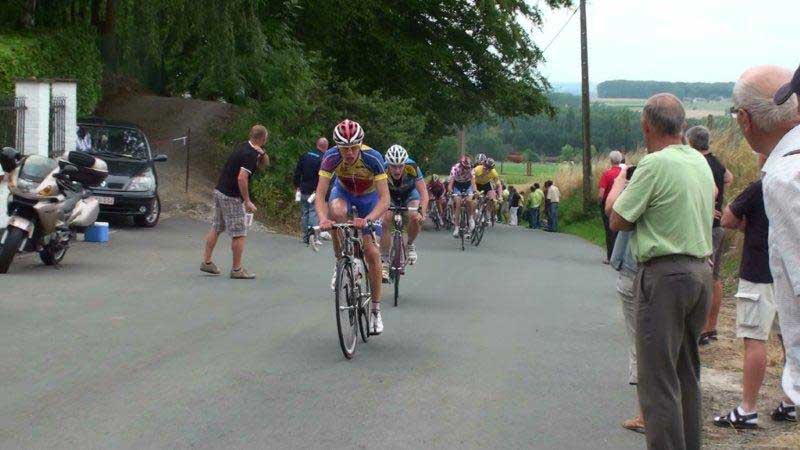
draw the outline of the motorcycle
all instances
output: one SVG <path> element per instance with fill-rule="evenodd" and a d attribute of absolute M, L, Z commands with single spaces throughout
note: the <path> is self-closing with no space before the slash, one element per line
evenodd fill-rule
<path fill-rule="evenodd" d="M 6 146 L 0 153 L 0 164 L 7 175 L 10 193 L 8 207 L 9 220 L 5 231 L 0 239 L 0 274 L 6 274 L 17 252 L 37 252 L 44 265 L 57 265 L 62 261 L 73 239 L 96 221 L 100 211 L 99 204 L 86 187 L 99 185 L 108 175 L 108 170 L 105 162 L 89 154 L 75 151 L 67 153 L 62 159 L 56 160 L 38 155 L 24 156 L 14 149 Z"/>

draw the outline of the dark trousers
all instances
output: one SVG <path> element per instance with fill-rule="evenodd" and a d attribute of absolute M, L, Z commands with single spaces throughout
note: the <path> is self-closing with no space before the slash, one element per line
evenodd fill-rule
<path fill-rule="evenodd" d="M 646 426 L 647 449 L 670 450 L 700 450 L 702 428 L 701 415 L 700 364 L 698 345 L 699 336 L 704 325 L 713 290 L 711 269 L 707 261 L 680 255 L 674 255 L 655 259 L 641 265 L 634 288 L 638 305 L 637 318 L 636 346 L 638 361 L 638 392 Z"/>
<path fill-rule="evenodd" d="M 529 228 L 536 229 L 541 228 L 540 217 L 539 219 L 540 212 L 538 207 L 529 208 L 528 213 Z"/>
<path fill-rule="evenodd" d="M 551 202 L 548 209 L 548 230 L 552 232 L 558 232 L 558 210 L 559 202 Z"/>
<path fill-rule="evenodd" d="M 614 246 L 615 240 L 616 240 L 617 232 L 611 230 L 609 223 L 610 220 L 605 211 L 604 205 L 601 201 L 600 207 L 603 224 L 605 232 L 605 239 L 607 251 L 607 259 L 610 260 Z"/>

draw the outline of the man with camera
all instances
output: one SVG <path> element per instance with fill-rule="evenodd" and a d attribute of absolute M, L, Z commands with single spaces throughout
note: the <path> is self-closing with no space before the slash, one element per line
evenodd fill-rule
<path fill-rule="evenodd" d="M 708 259 L 712 252 L 712 226 L 716 191 L 711 171 L 705 159 L 699 152 L 682 143 L 685 112 L 680 100 L 670 94 L 658 94 L 648 100 L 642 113 L 642 126 L 648 154 L 641 161 L 626 188 L 627 169 L 621 171 L 615 180 L 607 200 L 612 206 L 610 228 L 615 231 L 633 230 L 630 240 L 631 251 L 640 268 L 635 281 L 634 292 L 638 306 L 636 322 L 636 350 L 638 362 L 638 389 L 645 423 L 648 449 L 701 449 L 701 415 L 700 367 L 698 339 L 704 325 L 712 291 L 712 274 Z"/>

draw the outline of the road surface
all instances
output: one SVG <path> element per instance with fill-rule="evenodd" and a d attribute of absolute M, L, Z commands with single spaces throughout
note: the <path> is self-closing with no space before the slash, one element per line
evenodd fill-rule
<path fill-rule="evenodd" d="M 634 413 L 634 392 L 626 383 L 627 362 L 621 309 L 614 290 L 614 273 L 600 262 L 601 250 L 575 237 L 498 226 L 488 232 L 480 247 L 461 252 L 455 239 L 443 233 L 425 232 L 418 242 L 420 261 L 403 281 L 401 307 L 384 306 L 385 333 L 358 347 L 355 359 L 346 362 L 337 342 L 330 282 L 332 262 L 329 242 L 317 255 L 288 236 L 251 233 L 245 255 L 246 267 L 259 275 L 253 282 L 205 276 L 197 268 L 206 224 L 186 219 L 170 219 L 151 230 L 128 228 L 113 233 L 108 245 L 81 243 L 70 249 L 60 270 L 42 266 L 31 254 L 20 258 L 0 284 L 0 448 L 510 448 L 611 449 L 644 448 L 643 436 L 622 430 L 618 423 Z M 230 267 L 227 236 L 222 238 L 215 259 L 226 274 Z"/>

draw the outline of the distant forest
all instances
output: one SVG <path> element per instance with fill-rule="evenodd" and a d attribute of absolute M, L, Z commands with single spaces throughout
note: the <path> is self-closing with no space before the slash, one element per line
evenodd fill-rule
<path fill-rule="evenodd" d="M 599 98 L 633 98 L 644 99 L 658 93 L 666 92 L 671 93 L 680 98 L 695 98 L 714 99 L 719 97 L 724 98 L 731 98 L 734 82 L 703 83 L 699 82 L 674 82 L 652 81 L 614 80 L 598 83 L 597 90 Z"/>

